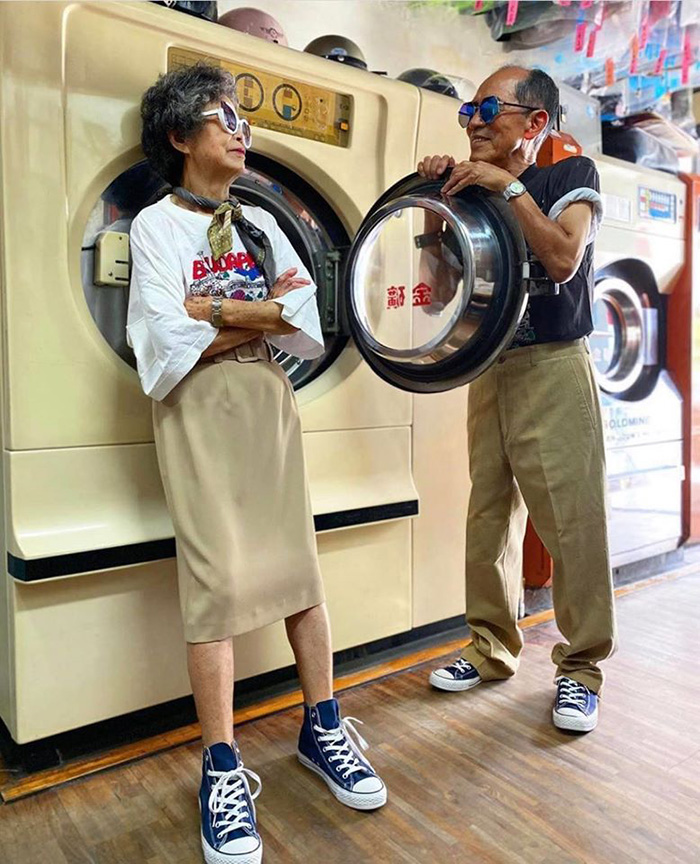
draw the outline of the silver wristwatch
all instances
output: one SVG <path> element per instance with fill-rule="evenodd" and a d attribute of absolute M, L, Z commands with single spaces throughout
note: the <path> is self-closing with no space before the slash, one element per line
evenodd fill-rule
<path fill-rule="evenodd" d="M 503 191 L 503 196 L 507 202 L 508 201 L 513 198 L 518 197 L 526 193 L 527 189 L 525 185 L 521 181 L 516 179 L 516 180 L 510 182 Z"/>
<path fill-rule="evenodd" d="M 211 323 L 214 327 L 219 328 L 223 327 L 222 306 L 223 298 L 219 297 L 212 298 L 211 313 Z"/>

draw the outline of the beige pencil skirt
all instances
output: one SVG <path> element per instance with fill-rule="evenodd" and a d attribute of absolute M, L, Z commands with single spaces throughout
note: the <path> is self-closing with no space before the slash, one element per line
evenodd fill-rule
<path fill-rule="evenodd" d="M 301 427 L 293 388 L 279 364 L 270 361 L 266 346 L 261 342 L 218 356 L 215 362 L 200 362 L 161 402 L 153 401 L 153 417 L 158 463 L 175 531 L 179 593 L 187 642 L 214 641 L 251 631 L 324 602 L 303 452 Z"/>

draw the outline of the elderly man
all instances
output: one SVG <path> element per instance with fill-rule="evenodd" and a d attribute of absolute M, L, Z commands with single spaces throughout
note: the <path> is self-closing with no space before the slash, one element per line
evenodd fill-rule
<path fill-rule="evenodd" d="M 466 691 L 485 681 L 508 678 L 516 672 L 524 639 L 516 621 L 521 587 L 522 545 L 527 514 L 554 561 L 553 596 L 557 624 L 564 638 L 553 650 L 557 689 L 553 712 L 556 727 L 585 733 L 596 727 L 603 674 L 598 664 L 615 650 L 615 625 L 606 522 L 604 441 L 599 402 L 586 336 L 592 331 L 593 241 L 603 212 L 598 177 L 593 161 L 578 156 L 541 169 L 535 165 L 537 153 L 559 111 L 559 90 L 551 78 L 541 71 L 507 66 L 488 78 L 459 114 L 471 144 L 470 160 L 457 163 L 451 156 L 427 156 L 418 165 L 419 173 L 435 179 L 452 169 L 442 191 L 449 196 L 470 185 L 478 185 L 504 196 L 523 231 L 527 244 L 552 282 L 561 285 L 558 295 L 531 297 L 509 350 L 470 387 L 468 433 L 472 487 L 467 528 L 467 619 L 474 639 L 453 664 L 434 671 L 429 678 L 434 687 L 451 691 Z M 425 224 L 438 256 L 442 225 Z"/>

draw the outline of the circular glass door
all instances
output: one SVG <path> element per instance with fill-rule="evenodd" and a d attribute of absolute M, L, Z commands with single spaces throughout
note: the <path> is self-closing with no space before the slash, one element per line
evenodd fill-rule
<path fill-rule="evenodd" d="M 338 217 L 320 196 L 292 172 L 254 154 L 249 154 L 249 169 L 231 190 L 244 203 L 261 207 L 272 213 L 312 276 L 317 287 L 317 300 L 326 350 L 322 356 L 312 361 L 295 358 L 279 350 L 275 357 L 298 389 L 320 375 L 336 358 L 349 339 L 341 323 L 338 292 L 344 255 L 349 245 L 349 239 Z M 145 161 L 133 166 L 114 180 L 102 195 L 91 212 L 83 237 L 81 267 L 84 295 L 94 321 L 113 350 L 132 367 L 136 367 L 135 357 L 126 342 L 126 317 L 128 304 L 129 268 L 128 236 L 132 220 L 140 210 L 159 199 L 164 184 Z"/>
<path fill-rule="evenodd" d="M 644 337 L 643 308 L 638 294 L 630 284 L 619 278 L 604 278 L 596 284 L 593 307 L 594 330 L 590 338 L 591 352 L 599 385 L 604 392 L 618 396 L 628 391 L 638 382 L 644 367 L 644 356 L 643 347 Z"/>
<path fill-rule="evenodd" d="M 509 344 L 525 307 L 527 270 L 525 244 L 520 230 L 502 197 L 472 188 L 451 199 L 440 194 L 441 183 L 411 175 L 392 188 L 376 203 L 361 226 L 349 253 L 345 284 L 345 300 L 351 331 L 361 352 L 374 371 L 394 386 L 415 392 L 436 392 L 464 384 L 481 374 Z"/>

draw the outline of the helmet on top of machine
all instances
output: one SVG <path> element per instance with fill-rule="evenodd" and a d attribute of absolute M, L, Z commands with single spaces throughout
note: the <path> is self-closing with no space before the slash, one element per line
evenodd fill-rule
<path fill-rule="evenodd" d="M 221 16 L 218 23 L 229 28 L 287 47 L 289 43 L 281 24 L 272 16 L 263 10 L 251 7 L 242 7 L 228 11 Z"/>
<path fill-rule="evenodd" d="M 217 3 L 216 0 L 151 0 L 157 4 L 181 12 L 215 22 L 217 21 L 218 15 Z"/>
<path fill-rule="evenodd" d="M 429 68 L 416 67 L 406 70 L 398 76 L 396 80 L 415 85 L 420 88 L 465 101 L 471 98 L 476 90 L 474 83 L 468 79 L 458 76 L 448 75 Z"/>
<path fill-rule="evenodd" d="M 314 38 L 303 50 L 308 53 L 357 68 L 367 70 L 368 66 L 364 54 L 358 45 L 348 38 L 340 35 L 327 35 Z"/>

